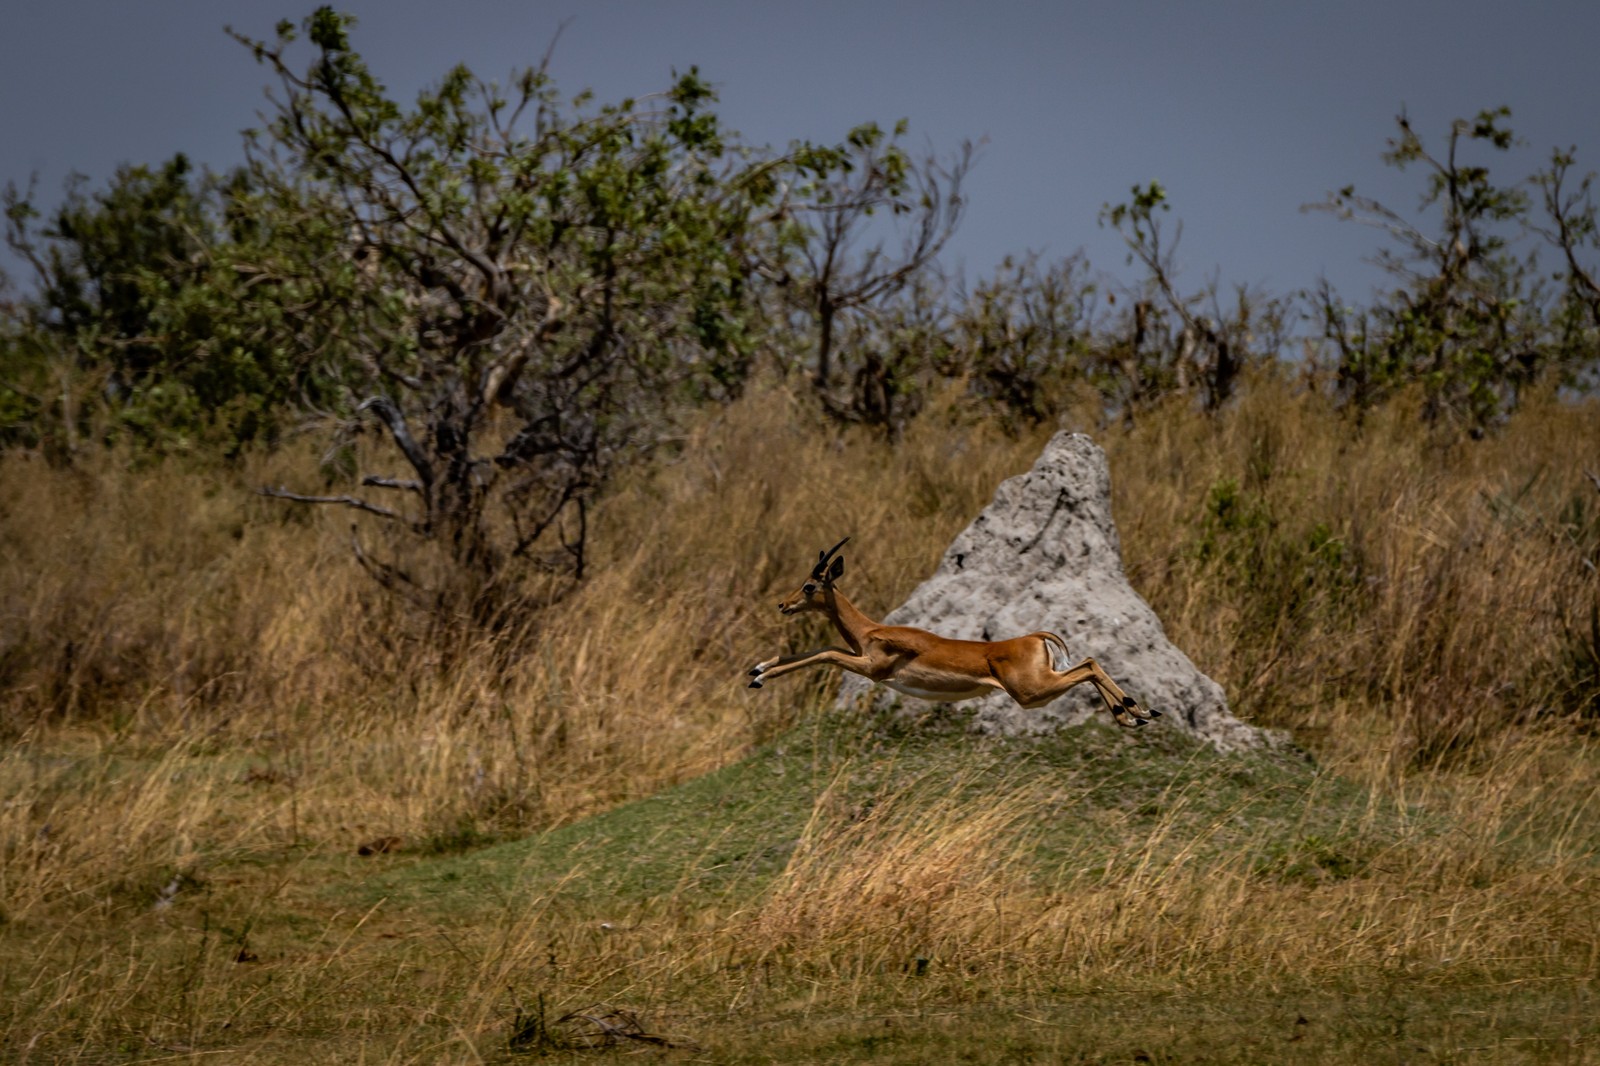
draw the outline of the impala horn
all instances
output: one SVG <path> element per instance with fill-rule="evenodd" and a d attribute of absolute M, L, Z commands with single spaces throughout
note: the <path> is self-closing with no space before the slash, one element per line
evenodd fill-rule
<path fill-rule="evenodd" d="M 819 554 L 819 561 L 812 573 L 813 579 L 819 581 L 828 580 L 827 565 L 829 561 L 850 538 L 848 536 L 831 548 Z"/>

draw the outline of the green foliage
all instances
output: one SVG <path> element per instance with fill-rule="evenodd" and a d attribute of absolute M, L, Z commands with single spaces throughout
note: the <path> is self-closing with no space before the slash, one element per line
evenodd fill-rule
<path fill-rule="evenodd" d="M 692 67 L 657 98 L 594 107 L 586 94 L 563 101 L 543 67 L 515 71 L 505 88 L 458 66 L 408 107 L 392 99 L 348 40 L 353 20 L 323 8 L 304 23 L 312 54 L 294 59 L 295 28 L 283 25 L 273 43 L 241 39 L 281 82 L 278 110 L 251 140 L 249 221 L 286 237 L 305 229 L 335 242 L 336 253 L 298 264 L 298 275 L 317 292 L 339 293 L 338 307 L 323 317 L 359 354 L 344 379 L 351 406 L 378 416 L 406 470 L 366 473 L 362 487 L 399 493 L 400 504 L 272 490 L 295 501 L 344 503 L 389 519 L 388 560 L 361 556 L 377 577 L 452 626 L 463 617 L 496 628 L 522 606 L 513 590 L 529 572 L 583 576 L 587 501 L 615 474 L 648 452 L 687 407 L 736 395 L 751 372 L 759 334 L 753 327 L 748 259 L 754 246 L 773 239 L 757 229 L 790 166 L 824 174 L 840 157 L 805 151 L 795 160 L 752 160 L 719 125 L 711 88 Z"/>
<path fill-rule="evenodd" d="M 1337 357 L 1337 385 L 1347 404 L 1360 413 L 1408 385 L 1420 386 L 1427 421 L 1463 427 L 1475 435 L 1500 422 L 1532 383 L 1552 374 L 1571 383 L 1579 366 L 1594 366 L 1596 334 L 1581 323 L 1586 278 L 1577 249 L 1593 216 L 1584 183 L 1576 199 L 1561 191 L 1570 156 L 1555 153 L 1552 170 L 1533 179 L 1545 192 L 1545 207 L 1557 225 L 1550 237 L 1569 261 L 1560 296 L 1550 294 L 1533 251 L 1520 251 L 1515 240 L 1532 223 L 1530 198 L 1520 184 L 1497 184 L 1487 165 L 1465 159 L 1473 148 L 1504 152 L 1517 142 L 1505 122 L 1511 111 L 1503 107 L 1452 122 L 1442 155 L 1433 155 L 1403 113 L 1382 159 L 1398 170 L 1421 166 L 1426 173 L 1418 209 L 1424 220 L 1416 221 L 1346 186 L 1315 207 L 1384 229 L 1392 241 L 1376 258 L 1400 286 L 1369 309 L 1349 308 L 1324 281 L 1312 301 L 1312 310 Z"/>
<path fill-rule="evenodd" d="M 1575 188 L 1570 182 L 1576 161 L 1576 148 L 1552 150 L 1550 169 L 1536 173 L 1531 180 L 1540 191 L 1545 223 L 1532 228 L 1561 255 L 1564 270 L 1555 275 L 1562 288 L 1551 318 L 1555 364 L 1563 385 L 1592 388 L 1600 371 L 1600 362 L 1595 355 L 1600 346 L 1600 273 L 1595 260 L 1600 250 L 1600 224 L 1592 197 L 1595 175 L 1592 171 L 1578 177 Z"/>
<path fill-rule="evenodd" d="M 34 441 L 46 436 L 69 451 L 77 438 L 130 438 L 152 447 L 185 449 L 202 443 L 232 451 L 241 444 L 275 432 L 294 403 L 329 403 L 348 349 L 338 344 L 296 345 L 287 325 L 306 335 L 318 332 L 305 318 L 325 318 L 343 294 L 314 291 L 304 265 L 328 247 L 303 227 L 287 234 L 248 214 L 254 193 L 248 175 L 195 175 L 181 154 L 158 169 L 121 167 L 105 191 L 89 195 L 76 180 L 46 226 L 36 232 L 37 210 L 13 186 L 6 191 L 8 241 L 34 268 L 39 292 L 24 307 L 7 357 L 9 395 L 36 397 L 18 411 Z"/>
<path fill-rule="evenodd" d="M 60 394 L 51 389 L 52 349 L 44 344 L 38 331 L 25 328 L 14 320 L 0 321 L 0 367 L 5 368 L 0 380 L 0 446 L 37 447 L 45 443 L 45 427 L 52 421 L 59 423 L 59 418 L 47 417 L 53 406 L 51 397 Z"/>
<path fill-rule="evenodd" d="M 1133 186 L 1129 202 L 1102 206 L 1100 224 L 1118 230 L 1129 249 L 1127 262 L 1140 264 L 1145 273 L 1133 289 L 1129 310 L 1111 330 L 1114 337 L 1106 346 L 1121 391 L 1109 393 L 1125 417 L 1169 394 L 1199 393 L 1207 410 L 1216 411 L 1233 396 L 1241 372 L 1252 364 L 1277 358 L 1283 339 L 1286 311 L 1282 300 L 1264 297 L 1241 285 L 1235 288 L 1232 310 L 1224 310 L 1217 279 L 1198 292 L 1186 295 L 1177 288 L 1176 250 L 1182 234 L 1181 223 L 1167 243 L 1158 213 L 1170 211 L 1166 190 L 1154 180 L 1145 187 Z"/>
<path fill-rule="evenodd" d="M 1119 231 L 1143 276 L 1113 291 L 1079 255 L 1044 268 L 1032 256 L 1009 257 L 970 285 L 943 274 L 937 258 L 965 211 L 960 188 L 972 151 L 917 159 L 904 146 L 908 123 L 858 125 L 836 145 L 795 142 L 784 155 L 746 148 L 718 122 L 712 88 L 692 67 L 657 96 L 598 106 L 587 92 L 564 100 L 542 66 L 514 71 L 503 86 L 458 65 L 409 105 L 393 99 L 352 45 L 353 18 L 325 6 L 267 41 L 238 38 L 281 82 L 277 109 L 248 138 L 250 165 L 231 175 L 196 174 L 181 155 L 158 167 L 126 166 L 93 194 L 78 179 L 48 220 L 13 186 L 5 192 L 7 241 L 34 268 L 35 293 L 0 309 L 0 439 L 70 452 L 83 440 L 130 438 L 158 448 L 239 448 L 308 413 L 350 421 L 363 404 L 427 449 L 443 416 L 450 443 L 428 461 L 455 471 L 541 467 L 518 511 L 523 530 L 495 549 L 477 531 L 480 493 L 459 483 L 456 501 L 427 498 L 407 522 L 462 531 L 465 555 L 491 563 L 524 553 L 689 407 L 736 396 L 766 351 L 785 369 L 808 368 L 824 414 L 896 433 L 939 385 L 953 380 L 1018 426 L 1049 421 L 1076 395 L 1098 394 L 1107 414 L 1129 418 L 1173 395 L 1192 395 L 1209 411 L 1228 403 L 1248 371 L 1281 360 L 1294 316 L 1291 300 L 1237 286 L 1181 287 L 1168 189 L 1152 180 L 1100 211 L 1100 223 Z M 1401 115 L 1383 161 L 1423 176 L 1415 218 L 1344 188 L 1317 207 L 1387 232 L 1378 260 L 1400 284 L 1365 307 L 1346 301 L 1325 282 L 1302 298 L 1321 348 L 1309 365 L 1357 415 L 1412 388 L 1429 422 L 1482 434 L 1542 380 L 1586 390 L 1600 367 L 1600 237 L 1590 175 L 1576 172 L 1576 149 L 1556 150 L 1528 183 L 1499 182 L 1484 161 L 1516 144 L 1505 107 L 1453 122 L 1437 154 Z M 512 408 L 524 434 L 515 450 L 481 440 L 489 408 Z M 1560 270 L 1540 265 L 1538 250 L 1557 252 Z"/>
<path fill-rule="evenodd" d="M 1132 198 L 1126 203 L 1105 206 L 1102 211 L 1102 221 L 1121 231 L 1125 229 L 1135 243 L 1156 240 L 1156 211 L 1171 211 L 1165 189 L 1158 181 L 1151 181 L 1146 187 L 1133 186 L 1131 190 Z M 1128 261 L 1132 263 L 1138 253 L 1136 248 L 1129 253 Z"/>
<path fill-rule="evenodd" d="M 1338 626 L 1340 617 L 1359 602 L 1365 582 L 1365 562 L 1343 532 L 1343 523 L 1326 519 L 1289 521 L 1274 511 L 1273 500 L 1280 495 L 1265 488 L 1245 488 L 1235 477 L 1224 477 L 1211 486 L 1188 549 L 1200 578 L 1227 590 L 1226 597 L 1240 614 L 1239 638 L 1265 650 L 1303 641 L 1310 632 Z"/>
<path fill-rule="evenodd" d="M 1073 384 L 1087 381 L 1111 393 L 1093 355 L 1097 288 L 1085 258 L 1077 254 L 1045 267 L 1034 257 L 1006 258 L 989 278 L 978 281 L 955 314 L 951 326 L 958 365 L 953 368 L 968 377 L 972 391 L 1007 415 L 1028 424 L 1039 424 L 1063 406 Z"/>

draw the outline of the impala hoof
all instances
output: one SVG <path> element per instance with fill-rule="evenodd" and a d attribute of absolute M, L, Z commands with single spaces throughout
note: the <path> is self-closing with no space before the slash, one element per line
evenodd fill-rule
<path fill-rule="evenodd" d="M 751 681 L 748 686 L 749 688 L 758 689 L 763 687 L 763 682 L 758 679 Z"/>

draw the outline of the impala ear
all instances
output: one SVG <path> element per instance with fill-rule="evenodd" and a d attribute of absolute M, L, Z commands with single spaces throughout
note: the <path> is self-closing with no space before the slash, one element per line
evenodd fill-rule
<path fill-rule="evenodd" d="M 829 571 L 828 578 L 831 581 L 836 580 L 841 577 L 844 571 L 844 562 L 842 557 L 838 557 L 834 561 Z"/>

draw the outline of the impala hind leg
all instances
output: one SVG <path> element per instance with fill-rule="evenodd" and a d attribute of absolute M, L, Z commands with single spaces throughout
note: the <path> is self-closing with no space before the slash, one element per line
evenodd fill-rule
<path fill-rule="evenodd" d="M 1002 680 L 1009 694 L 1023 707 L 1030 709 L 1045 705 L 1079 684 L 1091 683 L 1118 725 L 1130 728 L 1141 726 L 1162 712 L 1149 711 L 1121 689 L 1092 657 L 1067 670 L 1059 672 L 1051 671 L 1045 677 L 1022 677 Z"/>
<path fill-rule="evenodd" d="M 1088 658 L 1075 669 L 1087 668 L 1090 672 L 1090 678 L 1117 723 L 1126 727 L 1142 726 L 1151 719 L 1161 716 L 1161 711 L 1148 711 L 1136 700 L 1125 692 L 1098 664 L 1093 658 Z"/>
<path fill-rule="evenodd" d="M 1092 666 L 1096 675 L 1095 682 L 1108 704 L 1114 704 L 1113 715 L 1120 724 L 1128 724 L 1123 718 L 1131 719 L 1133 725 L 1139 726 L 1156 717 L 1160 717 L 1162 712 L 1158 710 L 1147 710 L 1139 702 L 1129 695 L 1093 660 L 1089 658 L 1085 663 Z"/>

